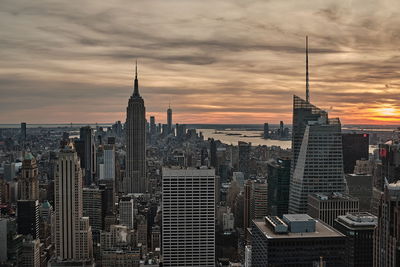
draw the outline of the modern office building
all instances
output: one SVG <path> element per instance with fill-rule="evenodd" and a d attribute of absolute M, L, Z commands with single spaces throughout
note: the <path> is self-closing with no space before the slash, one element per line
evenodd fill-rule
<path fill-rule="evenodd" d="M 348 193 L 353 197 L 357 198 L 359 201 L 359 211 L 366 212 L 370 212 L 372 203 L 370 202 L 373 198 L 373 176 L 366 174 L 346 174 L 345 179 L 346 177 L 346 182 L 348 189 Z"/>
<path fill-rule="evenodd" d="M 38 239 L 28 239 L 23 241 L 22 245 L 21 254 L 21 262 L 19 266 L 20 267 L 41 267 L 41 257 L 40 244 L 40 240 Z"/>
<path fill-rule="evenodd" d="M 269 130 L 269 125 L 268 123 L 264 123 L 263 133 L 263 137 L 264 139 L 268 139 L 270 137 Z"/>
<path fill-rule="evenodd" d="M 189 168 L 187 169 L 173 168 L 163 168 L 162 171 L 162 240 L 163 266 L 167 267 L 172 266 L 176 267 L 183 266 L 215 266 L 215 169 L 200 169 Z"/>
<path fill-rule="evenodd" d="M 294 266 L 298 267 L 319 266 L 333 267 L 344 266 L 345 244 L 346 236 L 334 229 L 316 220 L 305 214 L 285 214 L 282 219 L 276 216 L 267 216 L 263 219 L 253 220 L 252 235 L 251 262 L 251 266 L 255 267 L 274 266 Z"/>
<path fill-rule="evenodd" d="M 172 122 L 172 110 L 170 106 L 170 104 L 167 110 L 167 128 L 168 134 L 169 134 L 173 133 Z"/>
<path fill-rule="evenodd" d="M 251 196 L 251 200 L 250 213 L 251 219 L 261 219 L 268 215 L 268 184 L 267 186 L 266 180 L 253 180 L 252 183 Z"/>
<path fill-rule="evenodd" d="M 359 203 L 358 199 L 351 196 L 340 193 L 333 193 L 329 194 L 319 193 L 314 194 L 310 194 L 308 197 L 308 203 L 307 214 L 316 219 L 319 219 L 333 227 L 335 219 L 339 216 L 351 212 L 359 212 Z"/>
<path fill-rule="evenodd" d="M 289 202 L 289 213 L 306 213 L 307 207 L 307 198 L 308 194 L 317 193 L 345 192 L 345 184 L 343 166 L 341 124 L 338 118 L 328 119 L 328 113 L 310 103 L 309 88 L 308 57 L 308 38 L 306 38 L 306 100 L 294 95 L 293 100 L 292 146 L 292 157 Z"/>
<path fill-rule="evenodd" d="M 38 168 L 36 160 L 32 155 L 32 154 L 28 152 L 24 156 L 21 171 L 21 175 L 18 179 L 18 200 L 39 200 L 39 189 L 38 172 Z"/>
<path fill-rule="evenodd" d="M 81 162 L 81 166 L 84 170 L 85 174 L 85 185 L 89 186 L 94 182 L 94 178 L 96 173 L 96 151 L 95 138 L 93 130 L 90 126 L 80 127 L 80 137 L 79 148 L 77 151 Z"/>
<path fill-rule="evenodd" d="M 130 229 L 134 229 L 135 217 L 137 213 L 137 210 L 135 206 L 135 202 L 134 199 L 128 196 L 127 196 L 120 198 L 119 205 L 119 220 L 121 225 L 125 225 L 126 226 Z"/>
<path fill-rule="evenodd" d="M 18 234 L 26 235 L 30 235 L 34 239 L 39 238 L 39 211 L 40 205 L 38 200 L 18 200 L 17 205 L 17 224 Z"/>
<path fill-rule="evenodd" d="M 249 227 L 251 227 L 251 212 L 250 214 L 251 208 L 251 199 L 252 185 L 252 181 L 248 179 L 249 180 L 245 180 L 244 186 L 243 203 L 243 228 L 246 229 Z"/>
<path fill-rule="evenodd" d="M 366 161 L 369 157 L 369 134 L 364 133 L 360 134 L 354 133 L 342 133 L 343 160 L 344 173 L 353 173 L 355 165 L 357 160 L 366 159 Z"/>
<path fill-rule="evenodd" d="M 93 253 L 92 248 L 92 233 L 88 217 L 83 217 L 82 176 L 82 172 L 79 158 L 72 146 L 67 146 L 59 152 L 56 169 L 55 178 L 55 202 L 54 239 L 56 259 L 55 264 L 65 261 L 91 261 Z"/>
<path fill-rule="evenodd" d="M 105 182 L 102 180 L 110 180 L 115 181 L 115 171 L 116 173 L 115 166 L 116 165 L 115 158 L 115 145 L 111 144 L 107 144 L 103 146 L 103 162 L 100 166 L 100 179 L 99 183 Z"/>
<path fill-rule="evenodd" d="M 346 252 L 345 256 L 346 266 L 353 267 L 373 267 L 373 236 L 374 230 L 377 224 L 377 217 L 367 212 L 360 212 L 358 213 L 349 213 L 338 217 L 334 223 L 334 228 L 347 236 L 346 243 Z"/>
<path fill-rule="evenodd" d="M 25 122 L 21 122 L 20 137 L 22 141 L 25 141 L 26 139 L 26 135 L 27 137 L 26 132 L 26 128 L 27 124 Z"/>
<path fill-rule="evenodd" d="M 134 91 L 129 100 L 127 110 L 127 115 L 125 127 L 126 127 L 126 147 L 127 151 L 126 158 L 126 171 L 124 181 L 123 192 L 127 194 L 130 193 L 146 193 L 147 189 L 146 168 L 146 130 L 145 108 L 143 98 L 140 96 L 137 75 L 137 65 L 136 67 L 136 72 L 134 82 Z"/>
<path fill-rule="evenodd" d="M 373 267 L 385 267 L 400 266 L 400 248 L 399 244 L 400 240 L 400 222 L 399 218 L 400 212 L 400 180 L 395 183 L 385 183 L 383 193 L 380 200 L 378 214 L 378 223 L 374 233 L 374 253 L 373 255 L 374 261 Z"/>
<path fill-rule="evenodd" d="M 155 118 L 154 116 L 150 116 L 150 135 L 154 136 L 156 133 L 156 125 Z"/>
<path fill-rule="evenodd" d="M 243 173 L 245 177 L 245 179 L 248 179 L 250 175 L 250 159 L 251 143 L 248 143 L 240 141 L 238 142 L 239 152 L 239 171 Z"/>
<path fill-rule="evenodd" d="M 83 188 L 83 216 L 87 217 L 89 218 L 89 222 L 93 232 L 98 232 L 103 229 L 104 218 L 105 216 L 105 212 L 103 209 L 104 203 L 102 202 L 103 198 L 104 191 L 95 186 Z"/>
<path fill-rule="evenodd" d="M 328 114 L 324 111 L 318 108 L 306 101 L 294 95 L 293 126 L 293 134 L 292 147 L 293 153 L 289 200 L 289 213 L 306 213 L 307 207 L 307 195 L 315 193 L 326 193 L 337 192 L 341 193 L 345 192 L 345 182 L 343 169 L 342 146 L 341 125 L 339 119 L 328 119 Z"/>
<path fill-rule="evenodd" d="M 291 158 L 277 158 L 276 160 L 274 159 L 268 162 L 267 169 L 268 199 L 268 214 L 271 215 L 282 217 L 282 215 L 288 213 L 289 197 L 290 176 L 290 172 Z"/>

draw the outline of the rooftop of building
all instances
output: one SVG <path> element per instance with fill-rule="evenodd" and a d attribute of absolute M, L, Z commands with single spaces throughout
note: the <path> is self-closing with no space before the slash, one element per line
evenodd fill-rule
<path fill-rule="evenodd" d="M 265 220 L 261 219 L 256 219 L 258 220 L 253 220 L 254 225 L 265 235 L 267 239 L 289 239 L 310 238 L 314 238 L 337 237 L 343 237 L 345 236 L 336 230 L 321 222 L 315 219 L 315 232 L 310 232 L 292 233 L 294 232 L 278 233 L 274 232 L 274 230 L 266 225 Z M 300 219 L 300 217 L 297 218 Z"/>
<path fill-rule="evenodd" d="M 345 215 L 342 216 L 338 216 L 337 221 L 340 222 L 344 223 L 349 226 L 356 227 L 370 227 L 374 228 L 377 224 L 377 217 L 374 215 L 370 213 L 366 212 L 355 212 L 353 213 L 349 213 Z"/>
<path fill-rule="evenodd" d="M 349 195 L 337 192 L 333 192 L 329 194 L 327 193 L 318 193 L 310 194 L 310 197 L 312 197 L 321 201 L 340 200 L 348 200 L 357 201 L 358 199 Z"/>

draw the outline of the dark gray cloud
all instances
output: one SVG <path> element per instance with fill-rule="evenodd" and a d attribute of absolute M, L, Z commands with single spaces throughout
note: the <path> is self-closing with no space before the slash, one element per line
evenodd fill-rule
<path fill-rule="evenodd" d="M 0 123 L 10 123 L 24 120 L 33 123 L 75 121 L 83 122 L 124 120 L 124 114 L 132 83 L 133 61 L 138 58 L 141 91 L 145 99 L 148 112 L 163 121 L 167 104 L 171 100 L 178 120 L 190 122 L 201 120 L 219 122 L 254 122 L 290 120 L 292 94 L 304 95 L 304 35 L 310 35 L 310 67 L 312 100 L 346 122 L 367 120 L 366 116 L 358 116 L 359 104 L 364 108 L 381 106 L 398 108 L 397 102 L 400 91 L 398 46 L 400 42 L 399 15 L 400 3 L 394 0 L 312 1 L 304 0 L 288 1 L 268 0 L 236 1 L 126 0 L 94 1 L 3 0 L 0 12 L 0 93 Z"/>

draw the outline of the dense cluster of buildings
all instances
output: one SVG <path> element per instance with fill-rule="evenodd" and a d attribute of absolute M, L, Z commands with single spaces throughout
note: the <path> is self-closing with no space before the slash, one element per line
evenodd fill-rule
<path fill-rule="evenodd" d="M 328 113 L 310 103 L 307 77 L 307 99 L 294 96 L 292 129 L 281 123 L 278 129 L 270 129 L 268 124 L 264 124 L 264 138 L 281 139 L 292 138 L 292 150 L 273 146 L 256 146 L 240 140 L 237 144 L 225 144 L 211 138 L 207 139 L 196 129 L 184 124 L 173 124 L 171 107 L 167 107 L 167 124 L 156 123 L 155 116 L 146 119 L 145 103 L 139 91 L 138 77 L 136 72 L 133 91 L 128 102 L 125 123 L 117 122 L 110 127 L 65 125 L 51 128 L 29 128 L 24 122 L 19 129 L 0 129 L 0 266 L 228 266 L 399 266 L 400 162 L 400 144 L 396 137 L 380 145 L 376 152 L 369 153 L 369 133 L 343 133 L 339 118 L 329 118 Z"/>

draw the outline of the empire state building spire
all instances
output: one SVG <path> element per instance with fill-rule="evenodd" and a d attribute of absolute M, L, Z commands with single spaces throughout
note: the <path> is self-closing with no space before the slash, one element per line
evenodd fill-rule
<path fill-rule="evenodd" d="M 139 91 L 138 83 L 137 74 L 137 59 L 136 61 L 135 72 L 134 87 L 134 91 L 133 96 L 138 96 L 136 97 L 140 96 Z"/>

